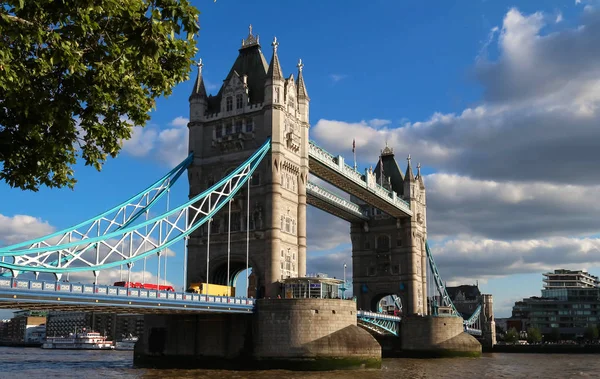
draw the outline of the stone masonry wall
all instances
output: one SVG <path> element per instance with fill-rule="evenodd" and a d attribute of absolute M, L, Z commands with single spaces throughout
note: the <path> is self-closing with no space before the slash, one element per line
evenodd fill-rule
<path fill-rule="evenodd" d="M 367 358 L 381 359 L 381 347 L 371 335 L 357 326 L 356 311 L 356 303 L 347 300 L 333 299 L 258 299 L 254 338 L 254 356 L 259 359 L 304 358 L 314 357 Z"/>

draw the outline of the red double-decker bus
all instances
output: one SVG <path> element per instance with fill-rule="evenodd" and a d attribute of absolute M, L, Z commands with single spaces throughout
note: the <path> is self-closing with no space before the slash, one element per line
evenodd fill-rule
<path fill-rule="evenodd" d="M 114 286 L 130 288 L 146 289 L 151 290 L 166 291 L 175 292 L 175 290 L 172 286 L 166 285 L 160 285 L 148 283 L 128 282 L 121 281 L 116 283 L 115 281 Z"/>

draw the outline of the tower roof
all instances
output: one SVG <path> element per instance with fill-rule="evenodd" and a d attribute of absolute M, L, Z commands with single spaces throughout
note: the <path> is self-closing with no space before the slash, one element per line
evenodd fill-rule
<path fill-rule="evenodd" d="M 381 154 L 380 159 L 374 171 L 377 179 L 377 183 L 381 183 L 381 163 L 383 166 L 383 170 L 384 182 L 389 178 L 391 185 L 393 191 L 400 195 L 404 194 L 403 193 L 403 176 L 399 167 L 394 157 L 393 149 L 389 148 L 386 144 L 386 147 L 382 150 Z"/>
<path fill-rule="evenodd" d="M 242 41 L 242 46 L 239 50 L 239 54 L 224 81 L 217 95 L 208 98 L 209 107 L 209 112 L 219 112 L 224 87 L 229 81 L 233 75 L 238 75 L 241 79 L 245 74 L 247 78 L 248 94 L 250 103 L 262 103 L 264 99 L 264 86 L 266 79 L 266 74 L 268 66 L 265 58 L 261 50 L 258 36 L 255 37 L 252 33 L 252 26 L 249 26 L 249 36 Z"/>
<path fill-rule="evenodd" d="M 311 100 L 308 96 L 304 80 L 302 71 L 304 66 L 301 59 L 300 58 L 297 66 L 298 68 L 298 77 L 297 92 L 298 90 L 297 97 L 299 99 L 304 99 Z"/>
<path fill-rule="evenodd" d="M 273 49 L 273 55 L 267 71 L 267 78 L 272 79 L 276 79 L 283 80 L 283 76 L 277 53 L 277 49 L 279 44 L 275 36 L 272 43 Z"/>
<path fill-rule="evenodd" d="M 201 97 L 207 98 L 207 95 L 202 75 L 202 68 L 203 66 L 202 59 L 199 59 L 198 64 L 197 62 L 198 72 L 197 77 L 193 87 L 192 92 L 190 98 Z"/>

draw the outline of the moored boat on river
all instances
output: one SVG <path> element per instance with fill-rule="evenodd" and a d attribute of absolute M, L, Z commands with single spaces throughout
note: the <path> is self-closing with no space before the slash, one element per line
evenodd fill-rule
<path fill-rule="evenodd" d="M 46 340 L 42 346 L 43 349 L 60 349 L 83 350 L 109 350 L 114 349 L 113 342 L 111 341 L 107 341 L 107 337 L 103 336 L 96 332 L 83 332 L 74 334 L 64 337 L 65 336 L 57 337 L 47 337 Z"/>

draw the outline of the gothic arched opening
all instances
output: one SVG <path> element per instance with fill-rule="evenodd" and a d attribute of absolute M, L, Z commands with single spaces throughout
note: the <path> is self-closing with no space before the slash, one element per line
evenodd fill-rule
<path fill-rule="evenodd" d="M 402 306 L 403 302 L 401 297 L 399 295 L 392 293 L 383 293 L 372 297 L 371 302 L 371 312 L 385 313 L 398 316 L 401 316 L 402 312 Z"/>

